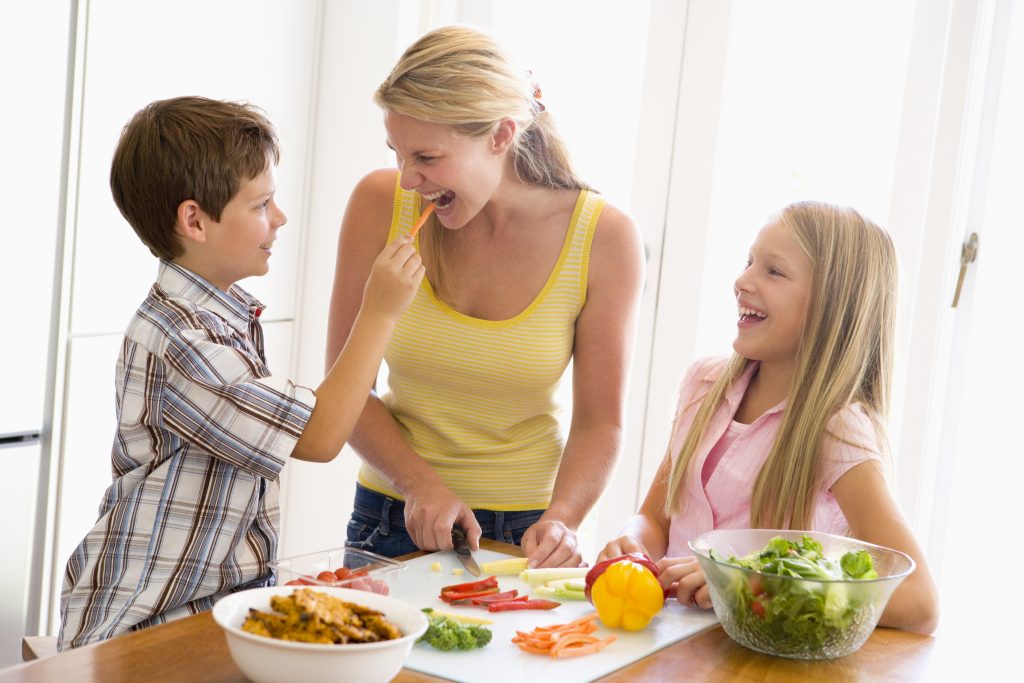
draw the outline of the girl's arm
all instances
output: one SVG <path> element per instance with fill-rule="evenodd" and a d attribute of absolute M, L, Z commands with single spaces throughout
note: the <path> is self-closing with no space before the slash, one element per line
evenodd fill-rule
<path fill-rule="evenodd" d="M 597 562 L 610 558 L 633 552 L 645 553 L 655 561 L 659 570 L 659 579 L 665 588 L 684 605 L 689 606 L 693 604 L 706 609 L 711 607 L 710 595 L 700 566 L 694 557 L 666 557 L 670 520 L 664 511 L 664 503 L 668 490 L 668 481 L 671 468 L 671 453 L 667 452 L 657 472 L 646 497 L 638 513 L 631 517 L 621 529 L 619 537 L 607 543 L 597 558 Z"/>
<path fill-rule="evenodd" d="M 667 548 L 670 520 L 664 512 L 664 504 L 668 489 L 668 479 L 671 468 L 670 453 L 666 453 L 639 511 L 634 515 L 621 527 L 618 537 L 607 543 L 598 556 L 597 562 L 610 558 L 633 552 L 646 553 L 651 559 L 658 561 L 664 556 Z"/>
<path fill-rule="evenodd" d="M 576 545 L 575 530 L 604 491 L 621 448 L 625 395 L 638 306 L 643 284 L 644 261 L 641 237 L 633 219 L 607 204 L 599 220 L 591 249 L 586 302 L 576 324 L 573 358 L 573 411 L 570 429 L 556 479 L 549 508 L 523 536 L 522 546 L 532 566 L 578 566 L 582 560 Z"/>
<path fill-rule="evenodd" d="M 929 634 L 934 632 L 938 622 L 939 612 L 937 591 L 923 553 L 889 489 L 880 464 L 876 461 L 868 461 L 855 466 L 839 478 L 831 489 L 850 526 L 852 535 L 861 540 L 899 550 L 911 556 L 916 564 L 916 568 L 895 591 L 880 620 L 880 625 Z"/>
<path fill-rule="evenodd" d="M 476 548 L 481 531 L 471 510 L 446 487 L 430 465 L 411 448 L 402 436 L 392 415 L 377 396 L 371 393 L 350 438 L 351 444 L 364 460 L 387 477 L 405 498 L 406 529 L 418 547 L 427 550 L 452 549 L 451 530 L 455 522 L 464 528 L 472 546 Z M 328 368 L 335 362 L 352 331 L 376 254 L 384 248 L 390 228 L 397 171 L 392 168 L 373 172 L 361 180 L 353 192 L 343 217 L 329 314 L 326 360 Z"/>

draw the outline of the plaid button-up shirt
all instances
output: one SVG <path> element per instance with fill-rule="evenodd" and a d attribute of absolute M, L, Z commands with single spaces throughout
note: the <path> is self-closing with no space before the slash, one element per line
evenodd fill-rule
<path fill-rule="evenodd" d="M 263 306 L 236 284 L 227 294 L 179 266 L 162 261 L 157 281 L 127 328 L 117 365 L 116 388 L 117 427 L 112 454 L 113 481 L 102 501 L 97 522 L 71 556 L 67 566 L 61 598 L 60 648 L 74 647 L 205 610 L 226 593 L 267 584 L 271 576 L 267 563 L 276 556 L 279 521 L 279 475 L 309 417 L 316 398 L 311 391 L 283 378 L 271 377 L 265 360 L 259 315 Z"/>

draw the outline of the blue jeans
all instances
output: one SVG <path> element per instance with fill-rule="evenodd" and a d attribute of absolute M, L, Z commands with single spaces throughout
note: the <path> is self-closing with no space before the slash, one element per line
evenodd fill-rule
<path fill-rule="evenodd" d="M 418 551 L 418 547 L 414 544 L 405 527 L 404 502 L 384 495 L 357 484 L 352 516 L 347 526 L 347 537 L 346 546 L 371 552 L 388 557 L 394 557 Z M 545 510 L 534 510 L 507 512 L 475 509 L 474 514 L 482 530 L 482 537 L 519 545 L 525 531 L 539 519 Z"/>

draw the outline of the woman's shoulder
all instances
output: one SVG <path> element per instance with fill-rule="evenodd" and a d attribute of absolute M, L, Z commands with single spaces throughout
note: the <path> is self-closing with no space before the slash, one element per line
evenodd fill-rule
<path fill-rule="evenodd" d="M 386 235 L 390 228 L 393 211 L 395 190 L 397 186 L 398 171 L 386 168 L 372 171 L 359 180 L 353 189 L 346 207 L 343 223 L 343 230 L 357 232 L 363 235 Z"/>
<path fill-rule="evenodd" d="M 378 202 L 382 199 L 386 199 L 390 202 L 394 196 L 398 179 L 398 170 L 394 168 L 381 168 L 369 172 L 358 181 L 352 192 L 352 196 L 350 201 L 367 200 Z"/>
<path fill-rule="evenodd" d="M 611 248 L 616 248 L 612 245 L 631 245 L 639 246 L 642 242 L 640 230 L 635 220 L 631 215 L 605 200 L 596 224 L 594 241 L 595 245 L 606 242 Z M 600 196 L 597 192 L 587 191 L 594 195 Z"/>
<path fill-rule="evenodd" d="M 627 213 L 609 203 L 605 202 L 595 226 L 590 249 L 590 263 L 589 280 L 592 286 L 611 288 L 615 291 L 625 290 L 639 294 L 645 271 L 645 251 L 641 233 L 634 219 Z"/>

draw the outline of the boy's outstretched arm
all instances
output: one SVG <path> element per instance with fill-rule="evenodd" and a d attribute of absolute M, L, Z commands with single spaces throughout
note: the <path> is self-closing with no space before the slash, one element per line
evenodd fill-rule
<path fill-rule="evenodd" d="M 853 467 L 837 480 L 831 489 L 850 526 L 851 534 L 858 539 L 902 551 L 912 557 L 917 567 L 895 591 L 882 616 L 879 625 L 929 634 L 937 627 L 939 611 L 937 590 L 926 562 L 924 554 L 890 492 L 880 465 L 874 461 L 868 461 Z"/>
<path fill-rule="evenodd" d="M 314 462 L 329 462 L 340 452 L 362 412 L 373 385 L 396 322 L 413 298 L 425 271 L 420 258 L 407 237 L 387 245 L 375 260 L 363 294 L 363 300 L 346 344 L 316 391 L 317 400 L 308 422 L 292 452 L 292 458 Z"/>

